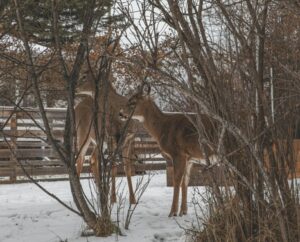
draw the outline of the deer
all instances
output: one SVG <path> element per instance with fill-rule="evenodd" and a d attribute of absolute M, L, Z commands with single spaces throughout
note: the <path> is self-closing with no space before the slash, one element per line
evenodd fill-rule
<path fill-rule="evenodd" d="M 75 106 L 75 125 L 77 133 L 77 141 L 78 157 L 76 163 L 77 174 L 80 176 L 83 168 L 84 158 L 91 143 L 92 144 L 96 145 L 96 140 L 95 129 L 93 124 L 94 106 L 94 101 L 95 85 L 93 79 L 89 76 L 87 76 L 86 81 L 81 85 L 76 88 L 76 96 L 82 96 Z M 121 136 L 124 124 L 124 122 L 120 120 L 118 115 L 119 111 L 128 100 L 127 98 L 117 93 L 109 80 L 108 82 L 107 94 L 108 96 L 108 108 L 105 116 L 106 122 L 105 131 L 106 129 L 106 141 L 110 150 L 115 150 L 117 144 Z M 134 122 L 129 122 L 128 128 L 129 132 L 126 133 L 122 149 L 122 161 L 124 165 L 124 168 L 127 179 L 129 192 L 129 198 L 131 205 L 136 203 L 131 177 L 131 154 L 133 146 L 135 125 Z M 94 148 L 90 158 L 91 169 L 94 177 L 99 177 L 98 166 L 98 149 Z M 104 88 L 102 85 L 99 89 L 98 103 L 99 107 L 98 114 L 98 127 L 101 127 L 102 123 L 104 94 Z M 111 174 L 112 178 L 111 197 L 111 202 L 116 203 L 116 191 L 115 178 L 117 173 L 115 164 L 113 164 Z"/>
<path fill-rule="evenodd" d="M 170 113 L 163 113 L 158 107 L 150 96 L 151 87 L 148 83 L 144 83 L 138 90 L 138 91 L 129 98 L 125 108 L 120 109 L 120 119 L 125 120 L 131 116 L 132 119 L 136 119 L 140 121 L 148 132 L 156 141 L 160 149 L 163 156 L 168 163 L 172 165 L 174 169 L 173 184 L 173 199 L 169 217 L 177 216 L 180 187 L 181 186 L 182 198 L 179 216 L 187 215 L 187 192 L 191 169 L 194 162 L 197 162 L 212 156 L 213 154 L 213 149 L 208 145 L 204 145 L 200 146 L 199 141 L 199 135 L 195 127 L 191 121 L 186 115 L 178 113 L 174 114 Z M 205 130 L 210 135 L 214 133 L 214 124 L 207 116 L 203 115 L 200 119 Z M 205 151 L 200 148 L 204 146 Z"/>

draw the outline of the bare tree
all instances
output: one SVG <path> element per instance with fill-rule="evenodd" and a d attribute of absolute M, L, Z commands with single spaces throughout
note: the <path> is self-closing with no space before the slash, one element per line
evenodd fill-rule
<path fill-rule="evenodd" d="M 99 202 L 96 207 L 88 200 L 81 185 L 76 169 L 76 163 L 78 156 L 78 152 L 76 144 L 76 132 L 74 108 L 75 104 L 75 91 L 81 72 L 82 66 L 88 61 L 93 44 L 94 37 L 99 28 L 101 20 L 109 10 L 107 7 L 112 5 L 111 1 L 90 1 L 79 4 L 81 9 L 79 18 L 81 22 L 76 30 L 77 36 L 77 41 L 73 42 L 71 46 L 66 45 L 62 38 L 65 36 L 61 34 L 61 27 L 62 7 L 60 2 L 55 0 L 51 1 L 48 10 L 51 16 L 47 16 L 47 22 L 50 27 L 52 44 L 49 55 L 45 54 L 39 54 L 39 51 L 34 51 L 35 46 L 32 42 L 33 40 L 27 31 L 30 18 L 26 17 L 28 13 L 26 6 L 27 2 L 22 2 L 15 0 L 6 8 L 16 21 L 17 27 L 14 31 L 8 32 L 10 34 L 8 38 L 17 38 L 20 43 L 18 49 L 19 53 L 13 52 L 4 46 L 1 50 L 1 61 L 5 61 L 7 65 L 18 65 L 23 68 L 18 69 L 23 72 L 27 78 L 25 92 L 32 91 L 34 95 L 36 103 L 39 109 L 43 124 L 38 126 L 47 136 L 47 142 L 49 142 L 64 165 L 68 173 L 73 197 L 77 210 L 67 207 L 82 217 L 87 224 L 93 231 L 96 236 L 106 236 L 115 231 L 115 226 L 112 221 L 110 215 L 109 192 L 110 172 L 99 165 L 99 172 L 104 178 L 100 178 L 101 184 L 99 185 L 98 198 Z M 45 109 L 44 104 L 45 98 L 42 93 L 42 81 L 45 76 L 46 71 L 51 71 L 51 68 L 56 70 L 57 76 L 61 80 L 66 96 L 66 100 L 68 107 L 67 116 L 65 126 L 64 144 L 58 143 L 52 130 Z M 113 34 L 115 28 L 111 27 L 109 32 L 104 32 L 109 36 L 104 46 L 104 54 L 98 57 L 98 64 L 95 68 L 97 72 L 96 84 L 103 82 L 102 87 L 107 85 L 108 76 L 110 73 L 111 60 L 106 52 L 110 41 L 117 36 Z M 104 118 L 97 113 L 97 92 L 96 90 L 95 101 L 95 130 L 97 130 L 97 144 L 100 151 L 98 157 L 99 163 L 109 167 L 108 163 L 111 163 L 112 156 L 105 158 L 102 147 L 105 137 L 105 127 L 97 127 L 97 119 Z M 16 110 L 22 108 L 20 104 L 23 97 L 21 94 L 21 98 L 16 101 L 10 97 L 10 105 L 15 105 Z M 46 64 L 41 64 L 42 58 L 47 59 Z M 103 105 L 107 105 L 108 100 L 106 98 Z M 12 147 L 12 153 L 14 153 L 14 147 Z M 12 75 L 12 72 L 6 74 Z"/>
<path fill-rule="evenodd" d="M 219 156 L 221 163 L 225 164 L 233 174 L 235 195 L 224 196 L 212 177 L 213 188 L 210 192 L 214 198 L 211 213 L 197 237 L 201 241 L 245 241 L 250 240 L 295 241 L 299 234 L 299 224 L 295 215 L 299 202 L 295 186 L 289 184 L 288 179 L 295 178 L 295 125 L 298 116 L 291 110 L 297 110 L 299 92 L 291 93 L 291 87 L 284 91 L 280 77 L 282 70 L 289 71 L 291 78 L 284 77 L 285 86 L 288 81 L 290 87 L 297 86 L 297 71 L 288 68 L 293 56 L 288 54 L 289 64 L 283 59 L 279 49 L 274 46 L 278 39 L 269 36 L 278 32 L 281 41 L 290 47 L 291 43 L 275 29 L 284 18 L 291 18 L 296 22 L 296 17 L 291 11 L 284 9 L 280 17 L 275 15 L 283 5 L 270 1 L 171 1 L 152 1 L 139 1 L 142 16 L 137 21 L 126 7 L 121 7 L 132 25 L 140 55 L 148 58 L 144 65 L 148 77 L 148 81 L 165 90 L 173 89 L 174 100 L 173 105 L 180 111 L 192 111 L 199 114 L 199 119 L 194 124 L 200 134 L 199 147 L 209 144 Z M 216 138 L 207 137 L 201 121 L 201 114 L 206 114 L 217 123 L 216 130 L 218 134 Z M 157 20 L 161 20 L 170 27 L 169 35 L 164 37 L 159 30 Z M 296 29 L 289 26 L 291 33 L 297 33 Z M 277 214 L 282 214 L 281 218 L 273 221 Z M 293 224 L 292 229 L 288 224 Z M 288 13 L 288 17 L 283 12 Z M 286 54 L 286 49 L 282 51 Z"/>

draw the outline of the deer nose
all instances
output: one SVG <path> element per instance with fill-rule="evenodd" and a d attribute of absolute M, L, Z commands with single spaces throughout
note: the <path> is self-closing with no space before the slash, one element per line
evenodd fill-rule
<path fill-rule="evenodd" d="M 122 121 L 123 120 L 127 120 L 128 118 L 128 116 L 124 114 L 124 110 L 122 108 L 121 110 L 120 108 L 119 115 Z"/>

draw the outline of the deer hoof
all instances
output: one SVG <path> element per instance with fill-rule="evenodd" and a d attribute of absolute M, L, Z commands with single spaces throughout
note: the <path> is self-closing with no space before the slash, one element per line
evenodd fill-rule
<path fill-rule="evenodd" d="M 169 217 L 172 217 L 177 216 L 177 212 L 172 211 L 169 213 Z"/>
<path fill-rule="evenodd" d="M 187 211 L 183 210 L 181 210 L 179 214 L 180 217 L 184 215 L 187 215 Z"/>

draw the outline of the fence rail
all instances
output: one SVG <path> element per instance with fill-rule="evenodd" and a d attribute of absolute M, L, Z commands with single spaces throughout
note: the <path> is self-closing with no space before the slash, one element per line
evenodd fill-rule
<path fill-rule="evenodd" d="M 17 110 L 12 107 L 0 107 L 0 183 L 8 183 L 21 182 L 26 180 L 23 168 L 29 175 L 41 180 L 56 180 L 68 177 L 65 167 L 57 157 L 56 153 L 47 141 L 47 136 L 43 130 L 42 119 L 38 109 L 27 108 L 21 110 Z M 140 174 L 150 170 L 167 170 L 167 185 L 172 186 L 173 172 L 172 167 L 166 167 L 166 162 L 162 157 L 157 144 L 140 125 L 136 134 L 133 152 L 137 157 L 136 161 L 132 166 L 133 174 Z M 228 170 L 221 166 L 217 166 L 208 171 L 201 165 L 195 165 L 191 175 L 190 186 L 197 185 L 209 185 L 212 181 L 212 176 L 221 185 L 228 184 Z M 66 111 L 65 109 L 47 108 L 46 113 L 55 139 L 62 140 Z M 294 140 L 294 154 L 296 162 L 295 165 L 296 177 L 300 177 L 300 140 Z M 85 162 L 83 172 L 90 173 L 89 162 Z M 123 175 L 123 168 L 121 164 L 118 167 L 118 174 Z"/>
<path fill-rule="evenodd" d="M 31 176 L 38 176 L 38 179 L 57 179 L 67 175 L 66 169 L 60 160 L 58 159 L 55 151 L 47 141 L 47 137 L 44 129 L 41 115 L 37 109 L 29 108 L 25 108 L 21 110 L 10 107 L 0 107 L 0 183 L 11 183 L 24 181 L 26 178 L 23 168 Z M 136 136 L 133 151 L 138 157 L 132 168 L 133 172 L 137 174 L 143 173 L 147 170 L 166 170 L 165 160 L 161 157 L 159 149 L 155 141 L 154 142 L 140 125 Z M 62 141 L 66 113 L 66 109 L 48 108 L 46 111 L 50 126 L 55 137 L 58 141 Z M 85 162 L 83 172 L 90 173 L 89 162 Z M 124 174 L 122 165 L 118 165 L 118 175 Z"/>

